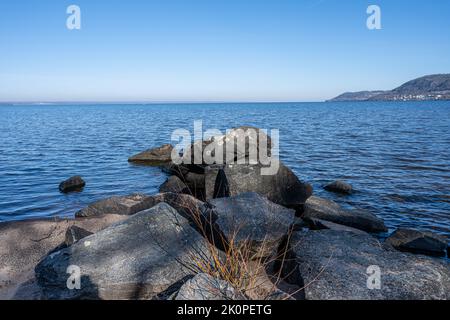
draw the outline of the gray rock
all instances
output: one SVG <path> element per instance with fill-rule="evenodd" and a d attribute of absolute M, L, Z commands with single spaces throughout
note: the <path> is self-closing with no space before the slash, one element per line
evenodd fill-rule
<path fill-rule="evenodd" d="M 315 230 L 331 229 L 332 230 L 339 231 L 352 232 L 361 234 L 365 234 L 367 232 L 358 229 L 339 224 L 334 223 L 329 221 L 313 218 L 304 218 L 305 223 L 307 223 L 310 229 Z"/>
<path fill-rule="evenodd" d="M 262 258 L 267 257 L 274 253 L 282 240 L 289 232 L 294 221 L 295 211 L 283 207 L 271 202 L 266 198 L 256 193 L 242 193 L 240 195 L 228 198 L 222 198 L 214 199 L 209 201 L 217 217 L 216 224 L 225 237 L 227 243 L 233 241 L 235 245 L 242 246 L 247 244 L 254 258 Z"/>
<path fill-rule="evenodd" d="M 431 232 L 424 232 L 415 230 L 407 229 L 397 229 L 391 236 L 387 238 L 386 242 L 391 245 L 396 249 L 401 251 L 408 252 L 444 257 L 447 246 L 447 240 L 445 237 L 435 234 Z"/>
<path fill-rule="evenodd" d="M 161 146 L 144 151 L 129 158 L 128 160 L 129 162 L 145 164 L 152 165 L 160 165 L 161 163 L 170 162 L 171 160 L 171 155 L 173 148 L 173 146 L 169 144 L 165 144 Z"/>
<path fill-rule="evenodd" d="M 369 212 L 362 210 L 345 210 L 335 202 L 314 196 L 306 201 L 304 208 L 303 218 L 314 218 L 328 221 L 373 233 L 386 232 L 387 228 L 382 220 Z"/>
<path fill-rule="evenodd" d="M 220 164 L 232 164 L 239 160 L 245 159 L 247 164 L 249 164 L 249 157 L 251 152 L 256 152 L 253 154 L 255 158 L 250 160 L 259 161 L 259 152 L 263 150 L 267 151 L 266 155 L 270 158 L 271 154 L 272 142 L 270 137 L 262 130 L 258 128 L 249 126 L 241 126 L 243 127 L 234 128 L 224 135 L 223 136 L 213 137 L 212 143 L 207 146 L 206 153 L 210 152 L 213 157 L 215 155 L 214 148 L 223 148 L 223 152 L 224 158 Z M 227 157 L 227 153 L 229 153 L 228 159 Z"/>
<path fill-rule="evenodd" d="M 325 186 L 324 189 L 328 191 L 333 192 L 345 194 L 351 194 L 353 190 L 351 185 L 345 182 L 341 181 L 337 180 L 339 181 L 335 181 Z"/>
<path fill-rule="evenodd" d="M 77 217 L 83 217 L 96 216 L 106 214 L 131 215 L 136 213 L 150 208 L 160 202 L 156 201 L 154 196 L 149 196 L 141 194 L 134 194 L 127 196 L 115 196 L 105 199 L 98 201 L 79 211 L 74 215 Z"/>
<path fill-rule="evenodd" d="M 264 131 L 258 128 L 249 126 L 243 126 L 232 129 L 224 135 L 212 137 L 210 140 L 201 141 L 197 141 L 188 147 L 183 155 L 185 161 L 190 161 L 191 164 L 204 165 L 202 166 L 217 164 L 231 164 L 238 160 L 245 160 L 248 165 L 250 153 L 252 151 L 256 157 L 253 161 L 258 161 L 260 151 L 267 150 L 267 154 L 268 158 L 271 154 L 272 143 L 271 139 Z M 223 158 L 213 163 L 206 161 L 205 157 L 215 157 L 216 150 L 223 150 Z M 195 161 L 195 153 L 197 155 L 197 159 L 202 161 Z M 227 158 L 227 152 L 229 153 Z"/>
<path fill-rule="evenodd" d="M 176 210 L 165 203 L 161 203 L 150 209 L 139 213 L 118 224 L 113 225 L 66 248 L 48 255 L 35 268 L 36 277 L 46 299 L 148 299 L 156 297 L 172 285 L 192 275 L 196 259 L 210 263 L 208 251 L 205 240 L 194 230 L 190 227 L 188 221 L 178 214 Z M 81 271 L 81 286 L 79 290 L 71 290 L 67 288 L 67 270 L 70 265 L 79 267 Z"/>
<path fill-rule="evenodd" d="M 279 171 L 274 175 L 262 175 L 261 171 L 263 167 L 260 165 L 227 165 L 223 167 L 215 166 L 210 166 L 205 169 L 205 185 L 206 199 L 211 199 L 228 191 L 230 197 L 246 192 L 256 192 L 266 197 L 273 202 L 283 206 L 301 211 L 305 202 L 312 194 L 312 188 L 309 184 L 301 182 L 294 173 L 279 161 Z"/>
<path fill-rule="evenodd" d="M 59 188 L 60 192 L 66 193 L 76 191 L 81 191 L 84 187 L 86 183 L 85 182 L 80 176 L 74 176 L 60 183 Z"/>
<path fill-rule="evenodd" d="M 191 165 L 177 165 L 171 162 L 161 166 L 163 171 L 171 175 L 177 176 L 181 181 L 185 183 L 189 190 L 189 194 L 191 194 L 197 198 L 203 201 L 205 200 L 205 177 L 204 172 L 205 170 L 203 166 Z"/>
<path fill-rule="evenodd" d="M 359 234 L 330 230 L 321 230 L 319 231 L 299 232 L 294 234 L 291 244 L 293 257 L 296 263 L 294 268 L 285 270 L 286 274 L 290 274 L 289 281 L 304 287 L 305 298 L 309 300 L 412 300 L 433 299 L 450 299 L 450 268 L 448 262 L 416 255 L 386 250 L 378 240 L 368 234 Z M 380 272 L 380 286 L 378 290 L 376 284 L 371 277 L 378 267 Z"/>
<path fill-rule="evenodd" d="M 159 191 L 161 193 L 171 192 L 176 193 L 183 193 L 188 194 L 190 193 L 189 189 L 186 185 L 181 179 L 176 176 L 172 176 L 168 178 L 166 182 L 165 182 L 160 186 Z"/>
<path fill-rule="evenodd" d="M 247 300 L 239 291 L 234 288 L 226 281 L 216 278 L 204 273 L 201 273 L 190 279 L 180 288 L 175 300 L 197 300 L 195 301 L 204 300 Z"/>
<path fill-rule="evenodd" d="M 66 246 L 70 246 L 80 240 L 93 234 L 93 233 L 82 228 L 74 225 L 68 228 L 65 234 L 65 244 Z"/>
<path fill-rule="evenodd" d="M 78 226 L 91 232 L 96 232 L 105 228 L 114 223 L 125 220 L 126 216 L 116 215 L 105 215 L 96 217 L 72 219 L 48 218 L 6 222 L 0 223 L 0 300 L 13 299 L 39 299 L 34 294 L 40 290 L 31 290 L 29 284 L 34 284 L 34 269 L 38 262 L 50 252 L 64 244 L 66 230 L 71 226 Z"/>

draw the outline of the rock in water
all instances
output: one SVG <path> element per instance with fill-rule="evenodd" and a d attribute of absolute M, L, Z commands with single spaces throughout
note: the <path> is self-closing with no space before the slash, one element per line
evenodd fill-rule
<path fill-rule="evenodd" d="M 341 181 L 337 180 L 339 181 L 335 181 L 325 186 L 324 189 L 328 191 L 333 192 L 345 194 L 351 194 L 353 190 L 351 185 L 345 182 Z"/>
<path fill-rule="evenodd" d="M 330 200 L 323 199 L 312 195 L 305 203 L 303 217 L 306 218 L 314 218 L 328 221 L 347 226 L 369 232 L 377 233 L 380 232 L 386 232 L 387 230 L 383 220 L 370 213 L 363 210 L 345 210 L 336 203 Z"/>
<path fill-rule="evenodd" d="M 201 273 L 188 280 L 180 289 L 175 299 L 176 300 L 246 300 L 246 299 L 239 291 L 234 288 L 226 281 L 216 278 L 204 273 Z"/>
<path fill-rule="evenodd" d="M 81 191 L 84 187 L 86 183 L 85 182 L 80 176 L 74 176 L 60 183 L 59 188 L 60 192 L 66 193 L 76 191 Z"/>
<path fill-rule="evenodd" d="M 447 247 L 447 240 L 445 237 L 435 234 L 431 232 L 424 232 L 415 230 L 407 229 L 397 229 L 391 236 L 387 238 L 386 242 L 391 245 L 396 249 L 402 251 L 441 257 L 445 256 L 445 251 Z"/>
<path fill-rule="evenodd" d="M 118 224 L 113 225 L 66 248 L 51 254 L 42 260 L 35 269 L 36 277 L 45 299 L 151 299 L 188 276 L 194 276 L 191 268 L 195 268 L 196 258 L 209 263 L 209 256 L 205 241 L 195 230 L 190 227 L 188 222 L 171 207 L 165 203 L 161 203 L 151 209 L 139 213 Z M 79 290 L 71 290 L 67 288 L 69 266 L 77 266 L 81 272 L 81 285 Z"/>
<path fill-rule="evenodd" d="M 129 162 L 145 164 L 152 165 L 159 165 L 163 163 L 170 162 L 171 160 L 171 155 L 173 148 L 173 146 L 169 144 L 164 144 L 162 146 L 144 151 L 129 158 L 128 160 Z"/>
<path fill-rule="evenodd" d="M 295 211 L 281 206 L 271 202 L 266 198 L 256 193 L 244 193 L 234 197 L 214 199 L 209 201 L 216 216 L 216 224 L 225 238 L 227 243 L 233 241 L 235 245 L 240 246 L 247 245 L 254 258 L 262 258 L 267 257 L 274 253 L 284 238 L 289 232 L 292 225 L 294 223 Z"/>
<path fill-rule="evenodd" d="M 301 182 L 294 173 L 279 161 L 279 168 L 275 175 L 261 175 L 262 165 L 226 165 L 222 168 L 217 166 L 210 166 L 205 169 L 205 190 L 207 200 L 211 199 L 216 195 L 222 193 L 216 189 L 220 187 L 222 190 L 226 190 L 230 196 L 235 196 L 241 193 L 248 192 L 255 192 L 267 197 L 270 201 L 283 206 L 301 211 L 305 202 L 312 194 L 312 188 L 309 184 Z M 220 175 L 218 173 L 223 169 Z"/>
<path fill-rule="evenodd" d="M 294 233 L 291 244 L 292 252 L 296 265 L 285 268 L 285 274 L 290 274 L 288 281 L 305 287 L 304 291 L 306 300 L 409 300 L 450 299 L 450 268 L 448 262 L 417 255 L 403 253 L 393 250 L 386 250 L 378 240 L 368 234 L 359 234 L 330 230 L 321 230 Z M 380 278 L 376 277 L 379 271 Z"/>
<path fill-rule="evenodd" d="M 131 215 L 136 213 L 150 208 L 161 201 L 156 201 L 154 196 L 149 196 L 141 194 L 134 194 L 127 196 L 115 196 L 105 199 L 98 201 L 79 211 L 74 215 L 77 217 L 83 217 L 96 216 L 106 214 Z"/>
<path fill-rule="evenodd" d="M 93 233 L 86 230 L 77 226 L 70 226 L 67 230 L 65 236 L 65 244 L 66 246 L 70 246 L 80 240 L 93 234 Z"/>
<path fill-rule="evenodd" d="M 176 176 L 172 176 L 167 179 L 167 181 L 162 184 L 159 189 L 159 192 L 162 193 L 170 192 L 175 193 L 179 193 L 190 194 L 190 191 L 186 184 L 179 178 Z"/>

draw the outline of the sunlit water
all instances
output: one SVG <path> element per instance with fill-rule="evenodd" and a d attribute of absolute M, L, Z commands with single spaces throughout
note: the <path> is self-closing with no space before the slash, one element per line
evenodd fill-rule
<path fill-rule="evenodd" d="M 79 209 L 96 200 L 113 195 L 123 195 L 136 192 L 155 193 L 166 177 L 159 169 L 132 165 L 127 162 L 127 157 L 148 148 L 169 142 L 173 129 L 182 128 L 192 131 L 194 120 L 203 120 L 204 129 L 217 128 L 222 130 L 243 125 L 251 125 L 268 129 L 280 129 L 281 158 L 301 179 L 312 183 L 316 195 L 332 199 L 347 207 L 362 207 L 382 217 L 390 228 L 405 227 L 436 231 L 450 236 L 450 102 L 423 102 L 419 103 L 326 103 L 162 105 L 58 105 L 0 106 L 0 221 L 55 216 L 71 216 Z M 82 175 L 88 184 L 82 193 L 62 194 L 58 192 L 58 183 L 73 175 Z M 322 190 L 324 183 L 340 178 L 351 183 L 357 191 L 352 196 L 338 196 Z"/>

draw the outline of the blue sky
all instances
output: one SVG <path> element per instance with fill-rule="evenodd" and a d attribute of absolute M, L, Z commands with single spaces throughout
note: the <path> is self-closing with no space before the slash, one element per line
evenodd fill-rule
<path fill-rule="evenodd" d="M 330 98 L 345 91 L 391 89 L 408 80 L 427 74 L 450 73 L 450 0 L 400 0 L 140 0 L 120 1 L 106 0 L 1 0 L 0 5 L 0 101 L 289 101 L 318 101 Z M 382 30 L 367 30 L 366 25 L 366 10 L 369 4 L 380 5 L 382 12 Z M 67 30 L 66 25 L 66 9 L 71 3 L 81 7 L 81 30 Z"/>

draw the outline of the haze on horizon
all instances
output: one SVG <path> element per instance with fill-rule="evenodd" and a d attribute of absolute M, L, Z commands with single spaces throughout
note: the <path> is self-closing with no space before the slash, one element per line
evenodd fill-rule
<path fill-rule="evenodd" d="M 405 0 L 349 1 L 329 0 L 220 0 L 216 1 L 204 0 L 113 1 L 87 0 L 10 0 L 0 2 L 0 102 L 100 101 L 105 102 L 168 102 L 323 101 L 347 91 L 380 90 L 392 89 L 407 81 L 424 75 L 450 72 L 450 43 L 447 36 L 450 32 L 450 1 Z M 380 5 L 382 14 L 382 30 L 370 30 L 366 28 L 367 7 L 372 4 Z M 81 9 L 81 30 L 67 30 L 66 25 L 66 7 L 76 3 Z"/>

